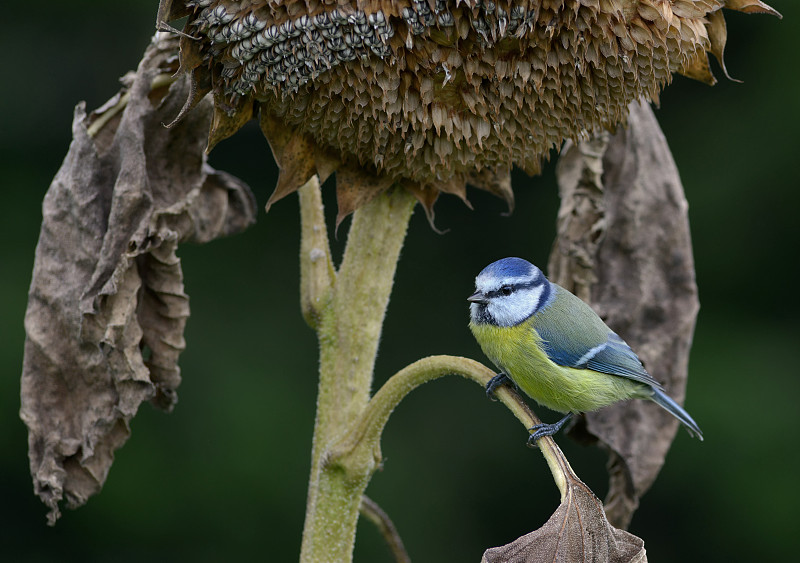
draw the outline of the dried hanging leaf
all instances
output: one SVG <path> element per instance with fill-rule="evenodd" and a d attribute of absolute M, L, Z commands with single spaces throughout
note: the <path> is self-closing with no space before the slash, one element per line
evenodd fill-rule
<path fill-rule="evenodd" d="M 550 262 L 553 281 L 577 292 L 587 283 L 587 269 L 596 280 L 591 286 L 590 301 L 606 322 L 632 346 L 653 376 L 662 383 L 670 395 L 680 401 L 685 393 L 689 352 L 698 305 L 686 203 L 678 173 L 665 139 L 649 106 L 632 103 L 627 128 L 616 131 L 602 155 L 602 192 L 593 205 L 582 208 L 589 213 L 572 213 L 577 207 L 573 194 L 579 193 L 575 183 L 582 173 L 574 170 L 585 165 L 575 144 L 567 146 L 559 163 L 558 173 L 563 208 L 559 215 L 558 238 Z M 657 405 L 644 401 L 630 401 L 587 414 L 585 431 L 609 449 L 611 481 L 606 506 L 609 519 L 616 527 L 627 527 L 639 498 L 651 485 L 659 472 L 677 429 L 677 421 Z M 568 232 L 571 244 L 561 245 Z M 577 232 L 585 233 L 582 247 Z M 573 429 L 577 434 L 584 428 L 578 426 Z"/>
<path fill-rule="evenodd" d="M 603 158 L 610 138 L 608 134 L 602 134 L 595 138 L 575 144 L 567 143 L 559 159 L 558 174 L 561 202 L 557 220 L 559 228 L 549 262 L 548 271 L 552 280 L 569 280 L 570 291 L 585 301 L 590 301 L 590 288 L 597 280 L 594 272 L 596 252 L 608 226 L 606 220 L 602 178 L 603 170 Z"/>
<path fill-rule="evenodd" d="M 602 504 L 587 486 L 568 469 L 566 491 L 559 507 L 542 527 L 504 546 L 487 550 L 482 557 L 482 563 L 639 563 L 646 563 L 647 559 L 643 541 L 636 536 L 612 526 L 606 518 Z"/>
<path fill-rule="evenodd" d="M 29 429 L 29 456 L 35 491 L 50 509 L 48 518 L 51 525 L 60 516 L 59 503 L 64 499 L 69 507 L 79 506 L 102 487 L 116 451 L 129 437 L 129 421 L 145 399 L 166 410 L 174 406 L 180 374 L 176 359 L 184 347 L 183 330 L 189 313 L 176 246 L 185 241 L 203 242 L 242 230 L 253 223 L 257 207 L 249 188 L 238 179 L 207 166 L 203 147 L 214 107 L 206 98 L 189 117 L 169 130 L 162 125 L 177 114 L 190 91 L 189 77 L 182 77 L 169 88 L 153 88 L 154 80 L 173 74 L 178 42 L 160 33 L 147 50 L 128 90 L 98 112 L 92 125 L 81 104 L 76 108 L 71 147 L 45 198 L 25 324 L 27 335 L 21 385 L 21 417 Z"/>

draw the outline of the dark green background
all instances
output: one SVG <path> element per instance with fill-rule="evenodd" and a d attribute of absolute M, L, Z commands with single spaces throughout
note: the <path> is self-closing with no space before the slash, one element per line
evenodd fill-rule
<path fill-rule="evenodd" d="M 181 365 L 184 377 L 176 410 L 168 416 L 145 404 L 132 424 L 133 436 L 120 451 L 103 492 L 81 509 L 67 512 L 54 530 L 45 526 L 44 508 L 33 495 L 28 469 L 25 428 L 18 418 L 24 311 L 43 196 L 68 147 L 73 106 L 82 98 L 96 108 L 117 90 L 116 78 L 136 65 L 153 29 L 156 0 L 83 1 L 38 3 L 25 13 L 3 6 L 0 165 L 2 176 L 0 298 L 0 559 L 12 561 L 142 561 L 297 560 L 302 527 L 315 401 L 316 341 L 300 317 L 298 303 L 298 214 L 296 198 L 286 198 L 244 235 L 180 250 L 192 308 Z M 800 428 L 796 271 L 798 250 L 800 83 L 797 70 L 800 9 L 794 1 L 774 0 L 785 19 L 729 13 L 728 68 L 743 84 L 724 81 L 712 88 L 680 77 L 664 92 L 658 114 L 682 174 L 689 202 L 702 306 L 692 356 L 687 406 L 707 435 L 703 444 L 680 432 L 661 475 L 634 517 L 630 530 L 644 539 L 651 561 L 776 561 L 796 554 L 799 494 L 797 433 Z M 376 474 L 367 492 L 393 516 L 414 561 L 478 561 L 485 548 L 507 542 L 541 525 L 558 504 L 557 492 L 539 453 L 524 446 L 526 433 L 502 406 L 486 401 L 479 387 L 447 377 L 411 394 L 391 418 L 383 443 L 385 470 Z M 450 231 L 437 236 L 417 209 L 400 263 L 377 362 L 376 386 L 401 367 L 427 354 L 447 353 L 483 358 L 467 329 L 467 297 L 479 268 L 504 255 L 519 255 L 545 266 L 554 231 L 557 196 L 551 165 L 541 178 L 516 177 L 517 212 L 503 218 L 503 202 L 473 190 L 474 212 L 450 196 L 437 203 L 437 225 Z M 264 139 L 250 127 L 215 149 L 210 162 L 247 180 L 263 206 L 275 183 L 276 168 Z M 604 456 L 558 438 L 576 470 L 601 497 L 605 493 Z M 361 523 L 355 554 L 357 562 L 390 560 L 372 525 Z M 332 189 L 327 190 L 328 211 L 333 211 Z M 347 223 L 335 250 L 339 255 Z"/>

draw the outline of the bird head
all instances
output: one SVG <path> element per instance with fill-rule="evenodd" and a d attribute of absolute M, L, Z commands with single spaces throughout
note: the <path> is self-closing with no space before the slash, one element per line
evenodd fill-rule
<path fill-rule="evenodd" d="M 509 257 L 492 263 L 480 272 L 475 281 L 476 290 L 467 300 L 471 302 L 470 311 L 472 321 L 477 324 L 490 324 L 503 327 L 515 326 L 537 312 L 547 301 L 551 293 L 550 284 L 539 268 L 524 259 Z"/>

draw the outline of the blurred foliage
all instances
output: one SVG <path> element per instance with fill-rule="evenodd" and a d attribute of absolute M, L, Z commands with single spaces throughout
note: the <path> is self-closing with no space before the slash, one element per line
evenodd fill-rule
<path fill-rule="evenodd" d="M 316 341 L 301 319 L 298 300 L 298 209 L 294 197 L 279 203 L 246 234 L 181 251 L 191 308 L 179 404 L 170 416 L 145 405 L 132 424 L 133 436 L 118 454 L 104 491 L 80 510 L 67 512 L 54 529 L 45 527 L 44 508 L 33 495 L 28 469 L 25 430 L 18 417 L 24 310 L 43 196 L 68 147 L 73 106 L 82 99 L 95 108 L 117 91 L 116 78 L 136 65 L 154 27 L 156 2 L 80 0 L 67 3 L 47 2 L 35 13 L 14 13 L 20 4 L 3 8 L 9 22 L 0 38 L 8 83 L 0 91 L 0 162 L 7 201 L 0 209 L 2 264 L 0 268 L 0 470 L 4 493 L 0 517 L 0 559 L 11 561 L 297 560 L 302 529 L 316 389 Z M 799 427 L 800 370 L 787 358 L 800 340 L 794 274 L 800 240 L 795 216 L 800 200 L 795 168 L 798 148 L 800 65 L 796 56 L 800 6 L 787 0 L 772 1 L 785 19 L 729 13 L 728 70 L 744 84 L 722 81 L 713 88 L 678 77 L 663 94 L 658 115 L 680 169 L 689 201 L 702 306 L 691 360 L 688 405 L 707 435 L 702 444 L 680 432 L 660 477 L 634 517 L 630 530 L 644 539 L 650 558 L 660 561 L 781 560 L 793 555 L 800 486 L 791 476 L 800 462 L 800 453 L 783 436 Z M 506 411 L 464 380 L 444 378 L 415 392 L 402 403 L 388 425 L 384 440 L 385 467 L 367 491 L 393 518 L 414 561 L 477 561 L 486 547 L 502 544 L 541 525 L 558 505 L 558 494 L 539 452 L 525 448 L 525 433 Z M 518 204 L 512 217 L 503 217 L 504 203 L 473 189 L 473 212 L 452 196 L 438 202 L 436 222 L 448 234 L 434 234 L 420 211 L 415 214 L 400 265 L 377 364 L 376 387 L 397 369 L 429 353 L 460 354 L 483 359 L 467 328 L 467 303 L 475 274 L 492 259 L 515 254 L 545 265 L 554 230 L 557 196 L 551 164 L 540 178 L 514 177 Z M 258 128 L 249 127 L 214 150 L 211 164 L 247 180 L 263 205 L 275 184 L 276 167 Z M 577 472 L 601 497 L 605 492 L 604 455 L 558 439 Z M 354 560 L 389 561 L 388 551 L 371 525 L 361 522 Z M 232 300 L 221 302 L 214 293 L 220 286 L 235 287 Z M 335 205 L 330 188 L 325 193 L 332 223 Z M 336 243 L 338 254 L 346 238 L 346 221 Z"/>

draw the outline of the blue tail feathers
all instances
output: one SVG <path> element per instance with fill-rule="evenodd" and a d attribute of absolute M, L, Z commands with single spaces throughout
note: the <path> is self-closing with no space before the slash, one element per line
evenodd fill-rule
<path fill-rule="evenodd" d="M 692 436 L 697 438 L 703 441 L 703 435 L 698 425 L 686 411 L 672 399 L 660 390 L 654 389 L 651 399 L 678 419 L 687 429 Z"/>

